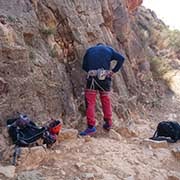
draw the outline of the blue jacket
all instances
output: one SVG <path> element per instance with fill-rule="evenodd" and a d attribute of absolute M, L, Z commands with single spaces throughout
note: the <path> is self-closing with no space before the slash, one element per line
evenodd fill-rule
<path fill-rule="evenodd" d="M 118 71 L 121 67 L 125 59 L 122 55 L 115 51 L 112 47 L 103 45 L 101 44 L 102 45 L 97 45 L 92 47 L 88 49 L 87 50 L 84 56 L 83 61 L 82 68 L 87 72 L 90 70 L 96 70 L 102 68 L 106 70 L 110 70 L 110 64 L 112 60 L 116 60 L 117 61 L 115 66 L 112 70 L 114 73 Z"/>

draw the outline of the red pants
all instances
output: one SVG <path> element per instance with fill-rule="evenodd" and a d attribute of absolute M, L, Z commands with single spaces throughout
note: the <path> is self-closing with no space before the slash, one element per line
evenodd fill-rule
<path fill-rule="evenodd" d="M 87 124 L 91 126 L 95 126 L 96 123 L 95 118 L 95 113 L 96 99 L 96 95 L 98 91 L 97 90 L 87 89 L 85 91 L 86 108 L 86 110 Z M 112 126 L 112 111 L 111 102 L 110 98 L 109 93 L 108 91 L 99 91 L 100 95 L 100 98 L 102 106 L 104 116 L 104 120 L 108 122 L 110 126 L 111 124 Z"/>

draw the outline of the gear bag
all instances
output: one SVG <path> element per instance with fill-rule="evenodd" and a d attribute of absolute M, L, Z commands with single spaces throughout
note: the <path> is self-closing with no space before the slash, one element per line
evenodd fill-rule
<path fill-rule="evenodd" d="M 154 134 L 150 139 L 158 141 L 167 140 L 167 142 L 175 143 L 176 142 L 180 139 L 180 124 L 179 126 L 178 122 L 174 121 L 163 121 L 159 123 L 156 130 Z"/>
<path fill-rule="evenodd" d="M 18 118 L 10 119 L 7 120 L 8 133 L 14 144 L 23 147 L 28 146 L 33 143 L 40 138 L 42 138 L 45 131 L 46 130 L 45 127 L 39 127 L 33 122 L 28 119 L 24 119 L 25 116 L 20 115 Z"/>
<path fill-rule="evenodd" d="M 14 154 L 13 155 L 13 163 L 15 166 L 16 162 L 16 157 L 19 156 L 20 148 L 21 147 L 28 147 L 33 144 L 36 144 L 36 141 L 39 139 L 43 139 L 43 144 L 46 144 L 48 148 L 52 146 L 56 141 L 57 136 L 61 129 L 62 125 L 60 120 L 51 120 L 51 121 L 48 125 L 41 127 L 38 126 L 25 115 L 20 114 L 17 118 L 8 119 L 7 122 L 8 133 L 14 145 L 15 144 L 16 145 Z"/>

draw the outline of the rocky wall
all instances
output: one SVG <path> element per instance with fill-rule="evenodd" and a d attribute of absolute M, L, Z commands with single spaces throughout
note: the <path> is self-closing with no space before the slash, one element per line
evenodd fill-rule
<path fill-rule="evenodd" d="M 123 106 L 127 108 L 119 108 L 123 111 L 115 111 L 118 106 L 128 102 L 135 96 L 137 100 L 141 94 L 142 83 L 139 79 L 140 68 L 139 65 L 146 61 L 146 57 L 145 44 L 137 32 L 138 29 L 134 28 L 136 12 L 142 1 L 108 0 L 78 0 L 74 1 L 70 0 L 16 0 L 8 2 L 5 0 L 0 0 L 1 7 L 0 10 L 0 108 L 0 121 L 14 114 L 18 111 L 27 113 L 34 119 L 41 121 L 45 121 L 51 117 L 56 118 L 62 117 L 66 125 L 79 121 L 84 115 L 84 101 L 83 94 L 85 78 L 84 73 L 81 68 L 82 59 L 86 49 L 92 45 L 100 42 L 104 42 L 112 46 L 125 56 L 126 60 L 121 71 L 116 74 L 113 80 L 113 98 L 115 99 L 113 107 L 115 113 L 119 117 L 123 117 L 123 113 L 128 110 L 128 105 Z M 149 68 L 145 68 L 145 72 L 150 72 Z"/>

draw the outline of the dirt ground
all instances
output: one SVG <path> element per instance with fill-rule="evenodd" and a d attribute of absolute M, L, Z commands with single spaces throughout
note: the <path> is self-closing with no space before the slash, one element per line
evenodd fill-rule
<path fill-rule="evenodd" d="M 35 170 L 42 174 L 38 176 L 46 179 L 47 180 L 83 180 L 85 179 L 92 180 L 146 180 L 144 179 L 153 180 L 161 180 L 180 179 L 180 161 L 173 154 L 173 150 L 180 147 L 180 141 L 174 144 L 162 143 L 159 145 L 151 146 L 151 142 L 145 141 L 151 133 L 145 132 L 143 133 L 150 126 L 152 132 L 159 121 L 166 120 L 175 120 L 180 122 L 180 102 L 179 98 L 172 96 L 166 96 L 162 101 L 162 105 L 145 113 L 148 119 L 148 124 L 140 124 L 137 126 L 142 126 L 141 130 L 142 130 L 142 136 L 136 136 L 128 138 L 120 135 L 114 131 L 108 133 L 98 129 L 99 131 L 95 137 L 78 138 L 74 140 L 65 141 L 56 146 L 53 152 L 50 153 L 49 157 L 42 162 L 40 166 Z M 19 178 L 22 176 L 19 173 Z"/>
<path fill-rule="evenodd" d="M 10 178 L 0 175 L 0 179 L 37 180 L 146 180 L 180 180 L 180 163 L 179 154 L 175 155 L 174 151 L 180 153 L 178 149 L 180 148 L 180 142 L 172 144 L 166 142 L 154 143 L 147 140 L 152 134 L 155 129 L 158 122 L 164 120 L 175 120 L 180 122 L 180 102 L 179 98 L 172 96 L 166 96 L 162 101 L 161 106 L 147 110 L 143 117 L 147 119 L 139 121 L 139 122 L 133 126 L 141 133 L 132 133 L 132 136 L 128 137 L 126 133 L 120 134 L 113 130 L 109 132 L 105 132 L 100 128 L 98 128 L 98 133 L 92 137 L 80 137 L 73 139 L 64 141 L 56 145 L 53 149 L 44 151 L 43 154 L 40 150 L 36 156 L 23 157 L 23 161 L 27 161 L 26 165 L 20 165 L 16 167 L 14 177 Z M 132 131 L 130 127 L 128 131 Z"/>

